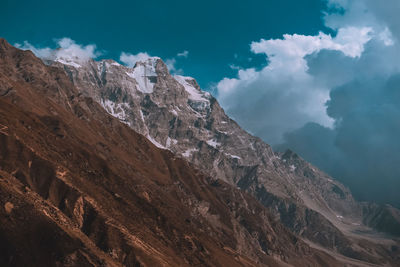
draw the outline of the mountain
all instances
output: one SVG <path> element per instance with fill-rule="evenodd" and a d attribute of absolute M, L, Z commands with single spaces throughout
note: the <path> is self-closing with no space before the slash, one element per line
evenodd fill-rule
<path fill-rule="evenodd" d="M 11 46 L 4 39 L 0 39 L 0 240 L 0 266 L 285 266 L 341 266 L 342 262 L 322 250 L 313 248 L 290 231 L 274 218 L 271 213 L 252 196 L 221 180 L 203 173 L 185 160 L 174 155 L 171 151 L 158 148 L 146 138 L 106 112 L 101 105 L 81 93 L 68 78 L 63 69 L 46 65 L 29 51 L 22 51 Z"/>
<path fill-rule="evenodd" d="M 392 207 L 357 203 L 347 189 L 291 152 L 277 154 L 259 139 L 248 134 L 226 115 L 212 96 L 200 90 L 194 79 L 170 74 L 160 58 L 151 58 L 130 69 L 110 60 L 97 62 L 66 58 L 44 63 L 29 51 L 21 51 L 9 45 L 4 39 L 0 39 L 0 222 L 0 266 L 279 266 L 399 266 L 400 247 L 398 239 L 376 233 L 363 224 L 396 234 L 398 214 Z"/>
<path fill-rule="evenodd" d="M 154 57 L 142 62 L 137 62 L 133 68 L 128 68 L 112 60 L 82 61 L 76 58 L 68 59 L 57 59 L 46 63 L 63 69 L 80 93 L 95 100 L 110 114 L 139 133 L 145 136 L 158 147 L 170 151 L 193 164 L 207 175 L 221 180 L 250 194 L 266 207 L 273 216 L 295 234 L 300 236 L 315 247 L 324 247 L 334 255 L 338 253 L 349 258 L 380 264 L 398 258 L 398 231 L 400 227 L 398 211 L 388 205 L 372 208 L 370 204 L 356 202 L 348 189 L 292 152 L 276 153 L 260 139 L 249 134 L 226 115 L 214 97 L 200 89 L 194 78 L 177 75 L 171 75 L 161 59 Z M 376 216 L 380 210 L 384 210 L 385 216 Z M 388 236 L 376 230 L 393 235 Z"/>

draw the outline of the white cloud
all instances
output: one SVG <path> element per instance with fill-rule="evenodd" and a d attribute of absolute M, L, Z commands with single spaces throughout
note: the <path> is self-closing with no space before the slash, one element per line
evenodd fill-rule
<path fill-rule="evenodd" d="M 152 57 L 146 52 L 139 52 L 139 53 L 134 55 L 129 53 L 122 52 L 120 56 L 120 61 L 124 64 L 129 67 L 134 67 L 137 61 L 145 61 L 149 58 Z"/>
<path fill-rule="evenodd" d="M 27 41 L 24 41 L 24 42 L 22 45 L 18 43 L 15 44 L 15 48 L 16 47 L 23 50 L 30 50 L 38 57 L 44 59 L 51 59 L 49 58 L 53 57 L 53 49 L 47 47 L 43 48 L 38 48 L 34 46 Z"/>
<path fill-rule="evenodd" d="M 229 67 L 233 70 L 239 70 L 242 68 L 237 65 L 233 64 L 229 64 Z"/>
<path fill-rule="evenodd" d="M 187 58 L 189 54 L 189 51 L 186 50 L 177 54 L 178 57 L 182 57 Z"/>
<path fill-rule="evenodd" d="M 120 61 L 124 64 L 129 67 L 133 67 L 138 61 L 146 61 L 147 59 L 152 57 L 146 52 L 140 52 L 136 54 L 133 54 L 122 52 L 120 56 Z M 165 63 L 170 72 L 176 74 L 182 74 L 183 72 L 182 68 L 177 68 L 176 66 L 177 62 L 177 58 L 183 58 L 181 57 L 187 58 L 189 53 L 187 50 L 184 51 L 180 53 L 177 53 L 176 57 L 165 59 Z"/>
<path fill-rule="evenodd" d="M 299 34 L 286 34 L 280 39 L 261 40 L 251 43 L 251 52 L 261 54 L 265 54 L 268 59 L 268 65 L 259 71 L 252 69 L 238 69 L 237 78 L 224 78 L 217 84 L 218 98 L 224 108 L 244 127 L 273 144 L 280 142 L 284 133 L 300 127 L 309 122 L 315 122 L 327 127 L 333 127 L 334 120 L 327 115 L 325 104 L 333 87 L 342 85 L 354 79 L 362 79 L 376 75 L 390 75 L 399 70 L 400 48 L 397 41 L 400 36 L 400 22 L 396 19 L 400 4 L 398 0 L 391 0 L 386 4 L 372 0 L 361 0 L 357 1 L 343 0 L 328 0 L 328 5 L 336 11 L 324 14 L 325 25 L 335 31 L 334 36 L 321 32 L 313 37 Z M 314 68 L 310 70 L 309 63 L 312 58 Z"/>
<path fill-rule="evenodd" d="M 393 35 L 392 34 L 390 30 L 386 27 L 380 34 L 379 32 L 379 38 L 386 46 L 390 46 L 394 45 Z"/>
<path fill-rule="evenodd" d="M 325 14 L 325 25 L 335 30 L 348 27 L 367 27 L 372 28 L 377 38 L 381 35 L 381 40 L 388 46 L 393 45 L 395 37 L 393 36 L 392 31 L 396 32 L 397 38 L 400 33 L 400 23 L 397 17 L 398 11 L 400 8 L 400 2 L 397 0 L 386 0 L 385 2 L 373 0 L 360 0 L 356 1 L 342 0 L 328 0 L 328 4 L 332 7 L 343 11 Z"/>
<path fill-rule="evenodd" d="M 272 40 L 262 40 L 251 44 L 252 52 L 265 54 L 268 58 L 268 65 L 258 72 L 253 68 L 238 70 L 237 77 L 222 79 L 217 86 L 221 105 L 244 127 L 273 145 L 285 144 L 274 148 L 292 149 L 320 168 L 346 184 L 360 199 L 384 202 L 391 202 L 400 207 L 400 199 L 397 188 L 400 184 L 400 169 L 397 155 L 400 147 L 399 137 L 400 129 L 398 122 L 400 94 L 400 21 L 398 17 L 400 10 L 400 0 L 329 0 L 330 5 L 336 9 L 325 15 L 325 24 L 335 32 L 332 36 L 322 33 L 312 36 L 298 34 L 284 35 L 282 39 Z M 366 168 L 373 162 L 373 168 Z M 331 126 L 330 129 L 320 125 Z M 285 134 L 284 141 L 281 134 Z"/>
<path fill-rule="evenodd" d="M 218 83 L 218 98 L 224 108 L 243 126 L 273 144 L 281 142 L 284 133 L 300 127 L 309 122 L 315 122 L 331 128 L 334 120 L 327 115 L 325 104 L 329 97 L 329 88 L 320 84 L 308 73 L 307 56 L 318 53 L 323 50 L 339 51 L 349 58 L 359 58 L 363 53 L 365 44 L 371 40 L 373 32 L 372 28 L 364 27 L 360 28 L 348 27 L 339 30 L 335 37 L 320 32 L 317 36 L 308 36 L 296 34 L 292 35 L 285 34 L 282 39 L 261 40 L 251 43 L 251 52 L 265 54 L 268 58 L 269 64 L 258 72 L 253 68 L 238 70 L 237 78 L 225 78 Z"/>
<path fill-rule="evenodd" d="M 167 59 L 165 62 L 165 63 L 170 71 L 174 71 L 175 69 L 176 59 L 174 58 L 170 59 Z"/>
<path fill-rule="evenodd" d="M 168 69 L 171 73 L 178 74 L 182 74 L 183 72 L 183 70 L 181 69 L 176 69 L 176 58 L 169 58 L 171 59 L 166 59 L 165 63 Z"/>
<path fill-rule="evenodd" d="M 98 57 L 101 53 L 96 51 L 96 45 L 87 45 L 85 46 L 77 44 L 72 40 L 69 38 L 63 38 L 58 41 L 58 45 L 61 47 L 56 51 L 57 57 L 66 58 L 77 58 L 82 60 L 86 60 L 91 59 Z"/>
<path fill-rule="evenodd" d="M 56 39 L 55 42 L 57 46 L 55 49 L 48 47 L 40 48 L 35 46 L 31 44 L 27 41 L 24 41 L 23 45 L 19 44 L 14 44 L 19 48 L 25 50 L 30 50 L 37 56 L 43 59 L 50 60 L 54 60 L 59 59 L 81 61 L 86 61 L 90 59 L 98 57 L 101 53 L 96 50 L 96 45 L 91 44 L 86 46 L 78 44 L 73 40 L 69 38 L 64 38 L 60 39 Z"/>
<path fill-rule="evenodd" d="M 176 57 L 166 59 L 165 62 L 170 72 L 174 74 L 178 74 L 182 75 L 183 73 L 183 69 L 179 68 L 176 67 L 177 62 L 177 58 L 187 58 L 189 54 L 189 51 L 185 50 L 185 51 L 178 53 L 177 53 Z"/>
<path fill-rule="evenodd" d="M 316 84 L 326 88 L 330 94 L 330 98 L 327 104 L 327 112 L 335 121 L 333 129 L 327 129 L 317 124 L 307 124 L 301 128 L 286 134 L 284 144 L 280 148 L 289 148 L 295 151 L 329 174 L 345 183 L 359 199 L 390 203 L 400 205 L 400 199 L 397 188 L 400 184 L 400 171 L 399 164 L 396 160 L 400 145 L 398 136 L 400 132 L 398 121 L 400 112 L 399 105 L 400 65 L 400 22 L 398 15 L 400 8 L 400 1 L 396 0 L 379 1 L 375 0 L 330 0 L 329 3 L 334 6 L 337 10 L 325 15 L 326 25 L 336 31 L 350 27 L 357 28 L 370 28 L 371 32 L 368 36 L 372 39 L 364 45 L 363 50 L 359 57 L 353 58 L 346 56 L 341 52 L 330 50 L 324 50 L 306 57 L 306 62 L 309 68 L 307 72 L 313 79 Z M 352 34 L 347 34 L 348 38 L 342 37 L 340 42 L 344 43 L 353 38 Z M 347 51 L 360 51 L 355 47 Z M 373 162 L 373 168 L 365 168 Z"/>
<path fill-rule="evenodd" d="M 271 63 L 266 67 L 270 69 L 277 68 L 284 68 L 288 71 L 296 71 L 305 70 L 307 66 L 304 57 L 311 54 L 316 53 L 324 49 L 340 51 L 350 57 L 360 57 L 364 49 L 364 44 L 368 42 L 371 38 L 372 28 L 360 28 L 348 27 L 339 30 L 336 37 L 332 38 L 331 36 L 321 32 L 316 36 L 308 36 L 295 34 L 293 35 L 285 34 L 282 39 L 261 40 L 258 42 L 252 42 L 251 47 L 252 52 L 257 53 L 263 53 L 267 55 Z"/>
<path fill-rule="evenodd" d="M 177 61 L 176 58 L 169 58 L 171 59 L 166 59 L 165 63 L 167 67 L 170 72 L 170 73 L 175 74 L 177 74 L 182 75 L 183 73 L 183 69 L 181 68 L 177 68 L 176 65 Z"/>

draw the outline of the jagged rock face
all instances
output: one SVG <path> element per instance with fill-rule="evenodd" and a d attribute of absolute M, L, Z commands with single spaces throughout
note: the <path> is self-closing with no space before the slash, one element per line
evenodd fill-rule
<path fill-rule="evenodd" d="M 49 63 L 63 68 L 80 92 L 95 99 L 112 115 L 146 137 L 158 147 L 172 151 L 193 163 L 204 172 L 249 192 L 262 203 L 291 230 L 307 239 L 351 257 L 377 262 L 362 249 L 355 249 L 354 242 L 347 237 L 351 232 L 364 231 L 362 205 L 356 202 L 347 188 L 303 160 L 294 153 L 289 151 L 283 154 L 274 153 L 270 146 L 246 132 L 227 116 L 214 97 L 201 90 L 193 78 L 170 74 L 165 65 L 159 58 L 151 58 L 144 62 L 138 62 L 134 68 L 128 68 L 108 59 L 97 62 L 92 60 L 82 63 L 79 67 L 52 62 Z"/>
<path fill-rule="evenodd" d="M 217 178 L 254 192 L 257 187 L 263 187 L 269 192 L 283 199 L 289 199 L 302 204 L 313 198 L 314 204 L 321 207 L 333 207 L 333 211 L 343 216 L 356 213 L 357 206 L 348 190 L 310 165 L 307 169 L 299 169 L 293 164 L 288 164 L 267 145 L 259 139 L 248 134 L 226 115 L 216 100 L 209 93 L 201 91 L 195 79 L 177 75 L 171 76 L 163 62 L 157 58 L 151 58 L 146 62 L 140 62 L 132 69 L 109 60 L 98 62 L 91 60 L 78 68 L 71 65 L 62 65 L 80 92 L 95 99 L 111 114 L 140 133 L 146 136 L 159 147 L 167 149 L 182 156 Z M 61 65 L 58 61 L 52 65 Z"/>
<path fill-rule="evenodd" d="M 399 225 L 400 219 L 400 211 L 389 205 L 380 205 L 368 203 L 363 203 L 363 212 L 364 216 L 363 220 L 364 224 L 372 227 L 379 230 L 396 236 L 400 236 L 400 229 Z"/>
<path fill-rule="evenodd" d="M 285 228 L 279 221 L 275 221 L 269 211 L 251 196 L 229 184 L 201 173 L 185 160 L 176 157 L 170 151 L 157 148 L 147 139 L 108 114 L 97 102 L 80 94 L 61 69 L 46 66 L 30 52 L 23 52 L 0 40 L 0 166 L 0 266 L 288 266 L 340 266 L 344 264 L 323 251 L 312 248 Z M 153 84 L 153 93 L 157 92 L 157 84 Z M 156 64 L 156 70 L 165 68 Z M 188 94 L 182 87 L 181 94 Z"/>

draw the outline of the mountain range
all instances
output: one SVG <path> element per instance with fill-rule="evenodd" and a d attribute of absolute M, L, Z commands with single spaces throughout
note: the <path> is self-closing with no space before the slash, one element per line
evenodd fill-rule
<path fill-rule="evenodd" d="M 0 183 L 1 207 L 0 242 L 2 252 L 0 266 L 310 266 L 400 266 L 400 211 L 391 206 L 356 201 L 347 188 L 290 150 L 283 153 L 274 152 L 268 144 L 248 133 L 226 114 L 212 95 L 201 90 L 194 78 L 171 74 L 161 58 L 151 57 L 129 68 L 111 60 L 96 61 L 70 57 L 41 60 L 30 51 L 21 51 L 0 39 Z"/>

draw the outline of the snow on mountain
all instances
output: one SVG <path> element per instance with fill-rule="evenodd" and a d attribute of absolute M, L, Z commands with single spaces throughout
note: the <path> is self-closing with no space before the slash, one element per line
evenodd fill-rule
<path fill-rule="evenodd" d="M 221 144 L 217 142 L 213 139 L 209 140 L 206 141 L 208 145 L 212 146 L 212 147 L 216 148 L 221 145 Z"/>
<path fill-rule="evenodd" d="M 70 59 L 62 58 L 58 58 L 55 60 L 65 65 L 69 65 L 74 67 L 76 68 L 80 68 L 81 66 L 81 65 L 77 63 L 77 62 Z"/>
<path fill-rule="evenodd" d="M 209 96 L 209 93 L 201 91 L 193 86 L 193 85 L 189 82 L 195 80 L 191 77 L 187 77 L 179 75 L 174 75 L 173 77 L 182 85 L 183 85 L 186 91 L 189 95 L 189 99 L 196 101 L 204 101 L 209 102 L 207 96 Z"/>
<path fill-rule="evenodd" d="M 156 57 L 150 57 L 145 61 L 141 61 L 137 62 L 135 66 L 130 72 L 126 72 L 127 75 L 132 78 L 135 79 L 138 84 L 137 90 L 138 90 L 144 93 L 152 93 L 153 91 L 154 84 L 156 83 L 157 79 L 157 75 L 155 67 L 157 62 L 160 58 Z"/>

